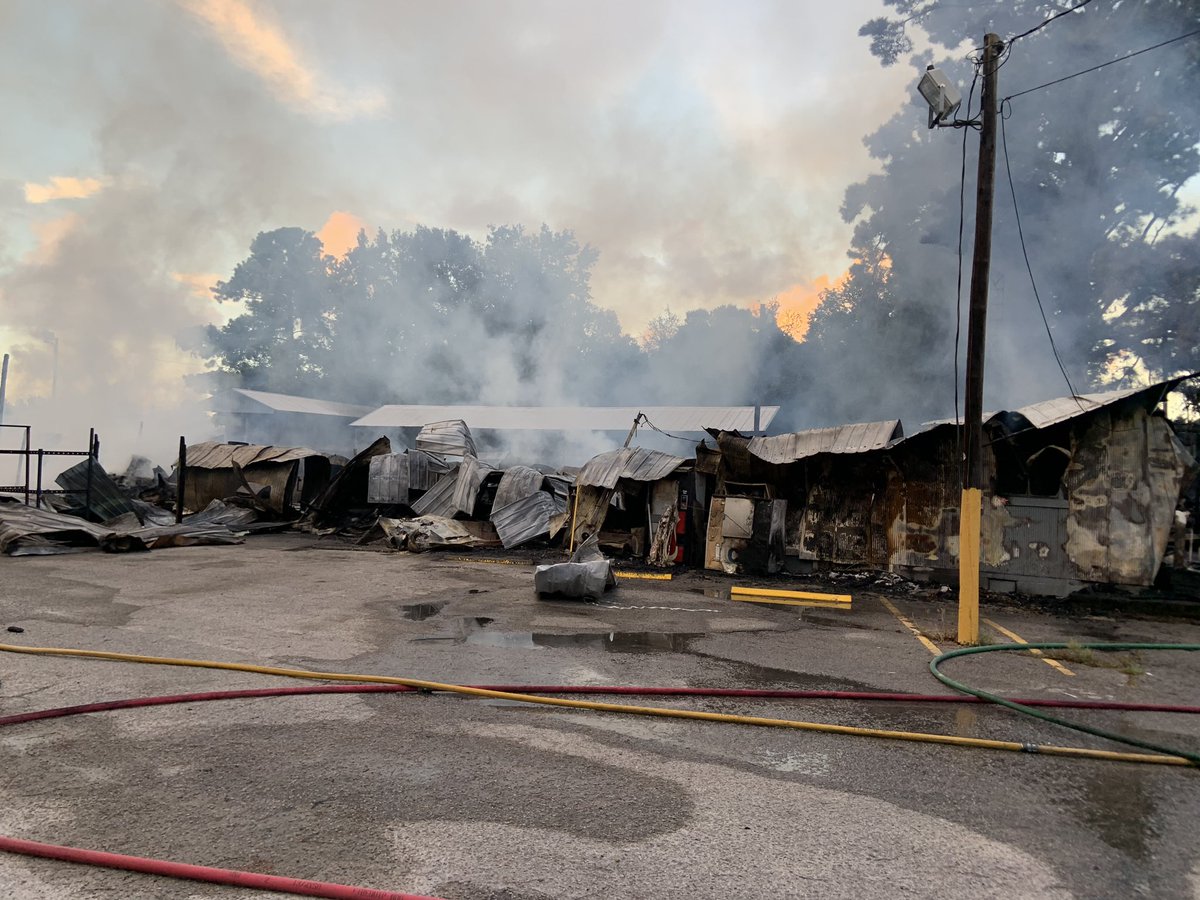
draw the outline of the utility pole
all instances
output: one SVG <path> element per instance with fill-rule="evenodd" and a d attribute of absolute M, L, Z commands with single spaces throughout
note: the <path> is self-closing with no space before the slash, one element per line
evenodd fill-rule
<path fill-rule="evenodd" d="M 960 515 L 958 643 L 975 645 L 979 638 L 979 601 L 981 510 L 983 479 L 983 393 L 988 287 L 990 267 L 996 145 L 998 64 L 1004 46 L 997 34 L 989 33 L 985 36 L 982 65 L 982 93 L 981 134 L 978 166 L 974 246 L 970 286 L 965 401 L 965 465 Z"/>
<path fill-rule="evenodd" d="M 9 364 L 9 353 L 3 354 L 2 367 L 0 367 L 0 424 L 3 424 L 7 385 Z"/>

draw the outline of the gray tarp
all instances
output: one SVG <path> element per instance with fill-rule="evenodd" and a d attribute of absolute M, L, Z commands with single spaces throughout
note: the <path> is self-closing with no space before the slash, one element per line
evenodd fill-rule
<path fill-rule="evenodd" d="M 616 579 L 612 572 L 610 561 L 600 552 L 597 538 L 593 535 L 580 545 L 567 563 L 537 566 L 534 575 L 534 587 L 538 596 L 559 596 L 578 599 L 595 599 L 616 585 Z"/>

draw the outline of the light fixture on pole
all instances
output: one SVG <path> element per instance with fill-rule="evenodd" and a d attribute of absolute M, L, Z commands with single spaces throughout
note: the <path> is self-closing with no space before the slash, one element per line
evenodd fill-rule
<path fill-rule="evenodd" d="M 918 84 L 918 91 L 928 104 L 928 127 L 933 128 L 952 117 L 961 104 L 962 96 L 959 90 L 942 71 L 930 64 Z"/>

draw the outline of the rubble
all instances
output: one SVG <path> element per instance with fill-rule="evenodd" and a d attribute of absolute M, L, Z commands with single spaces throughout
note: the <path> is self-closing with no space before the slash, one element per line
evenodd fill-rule
<path fill-rule="evenodd" d="M 226 506 L 189 517 L 181 524 L 141 525 L 135 513 L 130 512 L 101 524 L 92 523 L 81 517 L 33 508 L 14 502 L 2 502 L 0 506 L 0 551 L 11 556 L 49 555 L 97 550 L 108 552 L 131 552 L 203 544 L 235 544 L 243 542 L 246 531 L 237 527 L 238 517 L 226 515 Z"/>

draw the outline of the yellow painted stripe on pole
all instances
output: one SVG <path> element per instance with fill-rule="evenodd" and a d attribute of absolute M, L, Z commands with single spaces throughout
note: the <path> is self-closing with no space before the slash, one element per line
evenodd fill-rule
<path fill-rule="evenodd" d="M 645 573 L 621 571 L 614 571 L 615 577 L 619 578 L 641 580 L 668 581 L 673 579 L 673 573 Z"/>
<path fill-rule="evenodd" d="M 941 654 L 941 649 L 928 638 L 905 616 L 887 599 L 883 597 L 879 597 L 880 602 L 896 617 L 905 628 L 909 631 L 935 656 Z"/>
<path fill-rule="evenodd" d="M 1046 656 L 1042 651 L 1035 649 L 1030 649 L 1030 653 L 1042 659 L 1042 661 L 1059 671 L 1065 675 L 1074 677 L 1075 673 L 1056 660 Z M 1016 633 L 1000 625 L 988 617 L 983 620 L 991 627 L 1009 638 L 1017 644 L 1024 644 L 1028 643 Z"/>
<path fill-rule="evenodd" d="M 798 600 L 813 600 L 834 603 L 851 603 L 852 599 L 850 595 L 832 594 L 747 587 L 732 587 L 731 592 L 731 599 L 741 596 L 767 597 Z"/>

